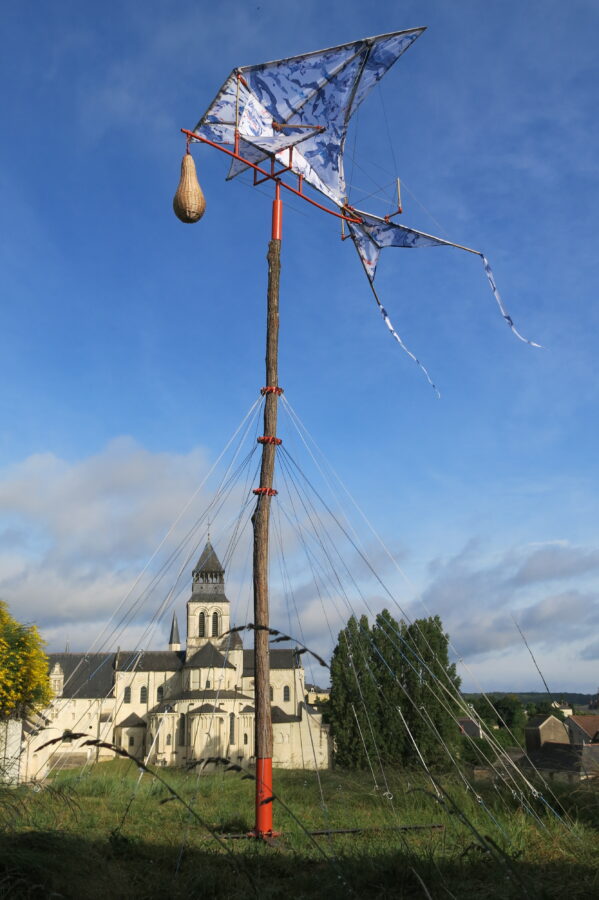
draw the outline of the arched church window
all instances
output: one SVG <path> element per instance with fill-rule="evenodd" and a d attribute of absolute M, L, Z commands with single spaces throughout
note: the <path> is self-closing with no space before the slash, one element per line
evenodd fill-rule
<path fill-rule="evenodd" d="M 172 742 L 172 737 L 170 733 L 166 735 L 166 744 L 167 746 L 171 746 Z"/>
<path fill-rule="evenodd" d="M 274 696 L 273 686 L 271 684 L 270 689 L 270 699 L 272 703 Z"/>
<path fill-rule="evenodd" d="M 157 702 L 160 702 L 159 703 L 163 700 L 164 694 L 164 688 L 161 684 L 157 689 Z"/>
<path fill-rule="evenodd" d="M 235 742 L 235 717 L 234 713 L 230 713 L 229 718 L 229 744 L 234 746 Z"/>
<path fill-rule="evenodd" d="M 218 613 L 214 611 L 212 618 L 212 636 L 218 636 L 219 632 L 219 620 Z"/>
<path fill-rule="evenodd" d="M 247 745 L 248 743 L 248 734 L 246 733 L 244 733 L 243 737 L 243 741 L 244 745 Z"/>
<path fill-rule="evenodd" d="M 205 637 L 205 616 L 204 612 L 200 612 L 199 617 L 199 629 L 198 631 L 199 637 Z"/>
<path fill-rule="evenodd" d="M 283 691 L 283 698 L 284 702 L 289 702 L 290 700 L 290 689 L 288 685 L 285 685 Z"/>
<path fill-rule="evenodd" d="M 131 701 L 131 687 L 127 686 L 124 690 L 123 702 L 128 705 Z"/>
<path fill-rule="evenodd" d="M 147 699 L 148 693 L 147 688 L 145 685 L 140 688 L 140 703 L 144 703 L 143 704 L 147 703 Z"/>
<path fill-rule="evenodd" d="M 179 745 L 185 745 L 186 720 L 185 713 L 181 713 L 179 717 L 179 726 L 178 741 Z"/>

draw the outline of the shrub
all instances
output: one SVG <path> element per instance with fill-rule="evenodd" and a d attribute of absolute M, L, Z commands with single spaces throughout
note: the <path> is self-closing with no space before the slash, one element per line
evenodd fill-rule
<path fill-rule="evenodd" d="M 43 642 L 35 626 L 21 624 L 11 616 L 5 603 L 0 600 L 0 718 L 20 718 L 32 707 L 47 705 L 51 697 L 47 668 L 47 658 L 43 651 Z"/>

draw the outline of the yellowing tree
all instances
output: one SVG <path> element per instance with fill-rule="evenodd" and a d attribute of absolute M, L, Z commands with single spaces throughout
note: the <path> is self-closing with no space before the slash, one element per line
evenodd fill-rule
<path fill-rule="evenodd" d="M 47 705 L 51 697 L 48 675 L 47 658 L 43 651 L 43 642 L 35 626 L 27 626 L 18 622 L 11 616 L 5 603 L 0 600 L 0 718 L 21 717 L 32 707 Z"/>

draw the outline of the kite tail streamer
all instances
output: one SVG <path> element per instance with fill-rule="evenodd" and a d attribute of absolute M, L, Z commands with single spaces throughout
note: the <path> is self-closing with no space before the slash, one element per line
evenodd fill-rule
<path fill-rule="evenodd" d="M 414 354 L 410 351 L 394 328 L 390 320 L 386 310 L 382 304 L 371 280 L 369 279 L 370 285 L 374 296 L 382 316 L 389 331 L 393 337 L 408 356 L 414 361 L 424 374 L 428 382 L 434 391 L 438 399 L 441 397 L 440 392 L 432 380 L 427 370 Z"/>
<path fill-rule="evenodd" d="M 482 259 L 485 272 L 497 303 L 503 317 L 517 338 L 533 347 L 542 348 L 542 345 L 527 339 L 518 332 L 511 317 L 508 313 L 504 306 L 500 295 L 498 291 L 492 270 L 488 261 L 484 254 L 480 253 Z"/>

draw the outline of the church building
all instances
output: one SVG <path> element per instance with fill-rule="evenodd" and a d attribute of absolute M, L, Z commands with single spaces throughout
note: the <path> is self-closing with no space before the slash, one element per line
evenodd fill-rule
<path fill-rule="evenodd" d="M 41 777 L 56 766 L 82 765 L 91 758 L 111 758 L 113 751 L 83 746 L 82 733 L 122 747 L 136 757 L 163 766 L 189 766 L 212 757 L 222 757 L 245 766 L 254 763 L 254 689 L 253 650 L 245 649 L 239 633 L 230 634 L 230 604 L 225 593 L 224 569 L 209 541 L 192 572 L 192 592 L 187 604 L 187 641 L 181 645 L 177 620 L 173 614 L 168 650 L 87 654 L 77 653 L 49 653 L 49 671 L 54 700 L 43 713 L 45 728 L 29 737 L 23 756 L 22 778 Z M 273 732 L 273 766 L 288 768 L 328 768 L 331 756 L 329 731 L 318 712 L 307 703 L 302 658 L 295 649 L 271 648 L 270 655 L 271 680 L 270 685 Z M 37 749 L 52 737 L 63 736 L 63 741 L 43 750 Z"/>

